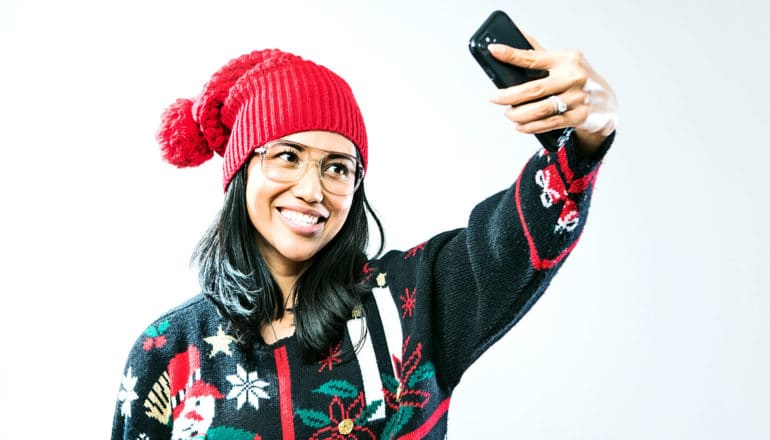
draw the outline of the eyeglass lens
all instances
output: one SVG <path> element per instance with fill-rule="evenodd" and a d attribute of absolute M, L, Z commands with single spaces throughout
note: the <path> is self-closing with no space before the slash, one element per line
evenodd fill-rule
<path fill-rule="evenodd" d="M 287 182 L 299 180 L 304 174 L 309 163 L 313 162 L 317 164 L 322 185 L 329 192 L 340 195 L 348 195 L 355 191 L 357 185 L 358 163 L 355 158 L 341 153 L 324 152 L 319 160 L 312 160 L 310 151 L 315 149 L 288 142 L 281 142 L 270 145 L 263 154 L 262 161 L 263 173 L 270 179 Z"/>

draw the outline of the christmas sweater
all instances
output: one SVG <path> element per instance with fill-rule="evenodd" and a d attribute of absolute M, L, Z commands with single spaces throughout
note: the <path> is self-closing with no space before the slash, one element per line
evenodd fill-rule
<path fill-rule="evenodd" d="M 211 302 L 201 294 L 160 317 L 147 328 L 130 352 L 120 384 L 112 432 L 112 439 L 148 440 L 175 439 L 439 439 L 445 437 L 451 394 L 466 369 L 532 307 L 578 240 L 585 223 L 590 197 L 600 161 L 613 139 L 609 138 L 595 159 L 580 158 L 568 132 L 557 152 L 540 151 L 530 159 L 512 186 L 477 205 L 471 213 L 467 227 L 439 234 L 405 252 L 393 251 L 367 263 L 361 273 L 369 291 L 348 321 L 344 338 L 328 348 L 318 362 L 304 362 L 296 337 L 284 338 L 269 346 L 262 343 L 246 346 L 239 343 Z"/>

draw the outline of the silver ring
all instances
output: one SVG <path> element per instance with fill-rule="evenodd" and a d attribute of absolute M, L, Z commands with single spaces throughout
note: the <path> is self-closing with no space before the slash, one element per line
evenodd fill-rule
<path fill-rule="evenodd" d="M 568 108 L 566 103 L 559 98 L 555 95 L 551 95 L 548 99 L 552 102 L 553 108 L 553 115 L 560 115 L 566 112 Z"/>

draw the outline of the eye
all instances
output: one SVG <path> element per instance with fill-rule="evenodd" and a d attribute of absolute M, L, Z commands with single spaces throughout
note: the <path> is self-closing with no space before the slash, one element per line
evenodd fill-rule
<path fill-rule="evenodd" d="M 332 158 L 327 161 L 324 166 L 323 173 L 328 176 L 343 180 L 353 179 L 355 176 L 355 164 L 351 160 L 343 158 Z"/>
<path fill-rule="evenodd" d="M 298 148 L 289 144 L 277 144 L 270 148 L 265 155 L 265 159 L 273 166 L 280 166 L 284 167 L 289 166 L 298 166 L 302 160 L 301 157 L 302 151 Z"/>
<path fill-rule="evenodd" d="M 278 154 L 276 158 L 277 159 L 287 162 L 299 162 L 299 158 L 296 152 L 290 151 L 283 151 Z"/>

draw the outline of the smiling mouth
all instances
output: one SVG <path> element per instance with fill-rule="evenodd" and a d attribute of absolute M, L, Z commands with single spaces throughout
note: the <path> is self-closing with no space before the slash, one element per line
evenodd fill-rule
<path fill-rule="evenodd" d="M 282 216 L 286 219 L 295 224 L 303 226 L 309 225 L 313 225 L 318 224 L 322 217 L 299 213 L 298 212 L 285 209 L 278 210 Z"/>

